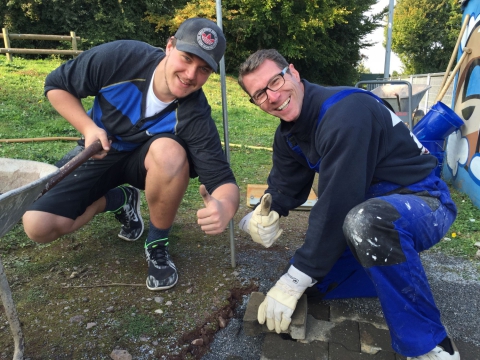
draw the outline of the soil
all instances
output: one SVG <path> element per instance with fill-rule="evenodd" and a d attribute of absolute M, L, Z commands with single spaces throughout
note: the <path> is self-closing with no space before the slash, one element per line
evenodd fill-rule
<path fill-rule="evenodd" d="M 196 224 L 196 208 L 194 203 L 190 210 L 187 203 L 185 212 L 178 215 L 170 237 L 170 252 L 179 272 L 179 283 L 172 289 L 156 292 L 149 291 L 145 285 L 147 266 L 144 256 L 143 242 L 146 232 L 138 242 L 125 242 L 118 238 L 119 225 L 110 214 L 99 214 L 92 222 L 73 234 L 65 236 L 50 244 L 40 245 L 29 240 L 24 233 L 21 222 L 14 226 L 0 241 L 0 252 L 24 334 L 26 359 L 109 359 L 113 350 L 126 350 L 135 359 L 200 359 L 208 352 L 215 334 L 230 322 L 242 316 L 237 310 L 252 291 L 258 291 L 261 280 L 250 271 L 259 265 L 257 256 L 250 258 L 256 262 L 251 264 L 245 254 L 272 256 L 286 264 L 294 249 L 301 243 L 306 227 L 308 212 L 298 211 L 285 219 L 283 237 L 268 250 L 250 240 L 248 234 L 234 228 L 236 268 L 232 267 L 229 229 L 216 236 L 206 236 Z M 14 350 L 13 339 L 3 308 L 0 306 L 0 359 L 12 359 Z M 235 225 L 250 210 L 242 204 L 235 218 Z M 281 269 L 275 267 L 268 281 L 273 281 Z M 145 222 L 148 224 L 147 211 L 142 207 Z M 249 269 L 247 276 L 242 275 L 242 270 Z"/>

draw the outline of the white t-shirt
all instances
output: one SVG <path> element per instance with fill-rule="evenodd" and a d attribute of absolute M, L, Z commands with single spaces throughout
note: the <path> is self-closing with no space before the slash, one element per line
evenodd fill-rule
<path fill-rule="evenodd" d="M 155 96 L 153 89 L 153 81 L 155 73 L 154 71 L 149 87 L 147 95 L 146 106 L 145 117 L 149 117 L 156 114 L 160 112 L 164 109 L 171 103 L 174 101 L 172 101 L 167 103 L 162 101 Z"/>

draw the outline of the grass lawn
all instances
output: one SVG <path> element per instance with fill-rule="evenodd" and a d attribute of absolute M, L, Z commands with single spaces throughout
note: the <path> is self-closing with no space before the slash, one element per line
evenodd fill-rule
<path fill-rule="evenodd" d="M 145 287 L 146 264 L 143 258 L 143 237 L 135 243 L 123 242 L 116 237 L 120 226 L 110 214 L 100 214 L 89 224 L 78 231 L 46 245 L 35 244 L 26 237 L 20 222 L 0 240 L 0 252 L 24 328 L 26 340 L 27 357 L 34 359 L 48 358 L 53 352 L 60 354 L 57 359 L 86 358 L 91 359 L 106 358 L 115 347 L 126 348 L 133 342 L 140 348 L 144 337 L 158 344 L 154 355 L 188 352 L 195 358 L 190 343 L 198 334 L 219 329 L 215 319 L 219 316 L 229 317 L 229 310 L 238 299 L 230 289 L 252 289 L 238 279 L 230 265 L 229 246 L 226 234 L 208 237 L 199 231 L 196 221 L 196 210 L 204 205 L 198 191 L 199 181 L 192 179 L 182 202 L 171 234 L 171 252 L 181 272 L 180 283 L 170 291 L 151 293 Z M 76 144 L 71 140 L 49 141 L 50 137 L 80 137 L 79 133 L 55 112 L 43 94 L 43 82 L 48 73 L 61 64 L 61 60 L 23 60 L 17 57 L 11 64 L 2 56 L 0 60 L 0 139 L 45 139 L 38 141 L 0 143 L 0 157 L 32 160 L 53 164 Z M 271 165 L 271 154 L 269 150 L 278 121 L 254 107 L 232 77 L 226 77 L 230 160 L 241 191 L 241 206 L 235 218 L 236 223 L 247 212 L 245 195 L 247 184 L 264 184 Z M 459 211 L 457 219 L 444 239 L 431 250 L 464 257 L 478 264 L 474 243 L 480 241 L 480 210 L 474 206 L 467 196 L 451 188 L 451 192 Z M 224 140 L 224 127 L 219 75 L 213 74 L 204 88 L 218 126 L 220 137 Z M 0 311 L 0 358 L 10 358 L 13 353 L 12 339 L 2 311 Z M 298 236 L 304 234 L 307 216 L 301 214 L 298 224 L 289 224 Z M 237 246 L 241 249 L 254 247 L 251 241 L 243 241 L 236 228 Z M 148 224 L 148 208 L 143 200 L 142 215 Z M 124 283 L 132 286 L 108 287 L 109 283 Z M 93 99 L 84 99 L 85 109 L 91 105 Z M 96 323 L 89 331 L 84 328 L 87 323 Z"/>

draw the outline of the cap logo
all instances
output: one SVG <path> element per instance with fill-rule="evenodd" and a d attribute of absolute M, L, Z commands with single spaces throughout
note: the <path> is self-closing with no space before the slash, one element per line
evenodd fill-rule
<path fill-rule="evenodd" d="M 218 38 L 217 34 L 213 29 L 209 28 L 202 28 L 197 34 L 197 42 L 199 46 L 206 50 L 212 50 L 217 46 L 218 42 Z"/>

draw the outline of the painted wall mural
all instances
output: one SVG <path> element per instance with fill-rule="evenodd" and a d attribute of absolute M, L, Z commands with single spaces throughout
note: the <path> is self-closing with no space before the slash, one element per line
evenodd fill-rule
<path fill-rule="evenodd" d="M 466 16 L 470 16 L 466 29 L 461 40 L 457 60 L 459 61 L 466 48 L 472 49 L 471 53 L 466 56 L 460 67 L 455 79 L 452 104 L 455 113 L 461 117 L 465 124 L 460 129 L 453 133 L 447 138 L 445 158 L 442 173 L 444 179 L 458 189 L 468 195 L 476 206 L 480 208 L 480 97 L 480 0 L 462 1 L 463 16 L 462 25 Z"/>

